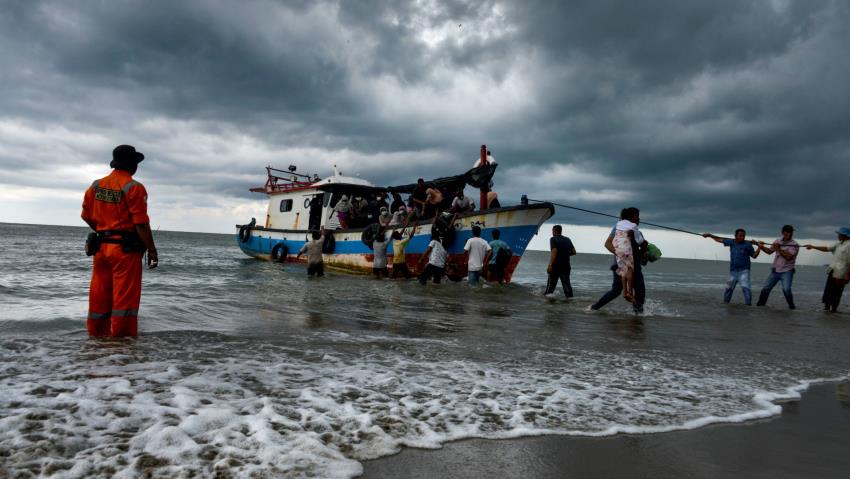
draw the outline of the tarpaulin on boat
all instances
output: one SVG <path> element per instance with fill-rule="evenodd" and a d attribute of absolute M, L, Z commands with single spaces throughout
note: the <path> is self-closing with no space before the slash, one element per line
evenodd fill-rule
<path fill-rule="evenodd" d="M 479 188 L 486 187 L 490 182 L 498 165 L 496 164 L 489 164 L 474 168 L 460 175 L 439 178 L 431 180 L 426 180 L 426 183 L 433 184 L 438 188 L 445 191 L 456 191 L 468 185 L 474 188 Z M 372 191 L 377 192 L 412 193 L 416 187 L 416 183 L 412 183 L 403 185 L 386 187 L 372 187 L 344 184 L 328 184 L 317 187 L 322 190 L 337 190 L 342 189 L 346 190 L 367 192 Z"/>

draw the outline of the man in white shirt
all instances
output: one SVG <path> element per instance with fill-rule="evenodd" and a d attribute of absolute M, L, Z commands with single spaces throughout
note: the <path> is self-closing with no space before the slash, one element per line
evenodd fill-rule
<path fill-rule="evenodd" d="M 420 258 L 419 265 L 426 258 L 428 258 L 428 263 L 425 268 L 419 276 L 419 282 L 424 286 L 431 276 L 435 284 L 439 284 L 445 271 L 445 267 L 447 259 L 447 252 L 441 243 L 441 239 L 436 233 L 432 233 L 432 238 L 427 248 Z"/>
<path fill-rule="evenodd" d="M 481 272 L 487 255 L 491 250 L 489 243 L 481 238 L 481 228 L 477 225 L 472 227 L 472 233 L 473 237 L 466 241 L 464 248 L 468 255 L 468 282 L 470 286 L 477 286 L 479 282 Z"/>
<path fill-rule="evenodd" d="M 463 189 L 460 189 L 455 197 L 452 202 L 452 205 L 449 211 L 453 213 L 461 213 L 469 211 L 473 211 L 475 209 L 475 205 L 471 198 L 464 195 Z"/>
<path fill-rule="evenodd" d="M 490 150 L 487 150 L 486 155 L 486 159 L 485 157 L 486 164 L 495 165 L 496 161 L 492 155 Z M 473 165 L 473 168 L 476 168 L 482 165 L 480 157 L 478 158 L 477 158 Z"/>

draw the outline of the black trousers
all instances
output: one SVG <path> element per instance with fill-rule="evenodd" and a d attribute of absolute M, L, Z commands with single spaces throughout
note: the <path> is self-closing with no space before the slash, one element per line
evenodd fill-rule
<path fill-rule="evenodd" d="M 313 276 L 314 274 L 319 277 L 324 276 L 324 267 L 323 263 L 314 264 L 308 265 L 307 272 L 309 276 Z"/>
<path fill-rule="evenodd" d="M 616 266 L 612 267 L 613 277 L 612 288 L 600 298 L 596 303 L 591 306 L 591 309 L 598 310 L 622 294 L 623 288 L 621 278 L 616 272 Z M 633 276 L 633 283 L 635 300 L 634 307 L 635 312 L 642 312 L 645 301 L 645 284 L 641 269 L 635 269 Z"/>
<path fill-rule="evenodd" d="M 382 268 L 374 268 L 373 266 L 373 274 L 374 274 L 376 278 L 380 279 L 381 277 L 385 278 L 389 276 L 388 268 L 386 266 Z"/>
<path fill-rule="evenodd" d="M 433 281 L 435 284 L 439 284 L 444 274 L 444 268 L 441 268 L 429 263 L 420 275 L 418 279 L 421 284 L 425 285 L 429 278 L 433 277 Z"/>
<path fill-rule="evenodd" d="M 822 301 L 827 308 L 834 312 L 836 311 L 840 303 L 845 285 L 842 279 L 836 279 L 832 277 L 831 273 L 828 273 L 825 287 L 823 292 Z"/>
<path fill-rule="evenodd" d="M 573 290 L 570 281 L 570 274 L 571 270 L 568 269 L 563 271 L 552 271 L 548 276 L 547 286 L 544 295 L 548 295 L 554 293 L 559 280 L 561 281 L 562 287 L 565 297 L 569 298 L 573 297 Z"/>
<path fill-rule="evenodd" d="M 406 263 L 393 263 L 392 273 L 391 274 L 392 278 L 396 278 L 402 274 L 405 279 L 409 279 L 412 276 Z"/>

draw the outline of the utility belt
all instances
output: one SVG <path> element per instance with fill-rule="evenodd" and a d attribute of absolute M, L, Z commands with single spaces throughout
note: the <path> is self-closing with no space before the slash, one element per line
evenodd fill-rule
<path fill-rule="evenodd" d="M 147 249 L 138 234 L 134 231 L 113 231 L 107 230 L 88 234 L 85 244 L 85 251 L 88 256 L 92 256 L 99 251 L 101 244 L 121 244 L 124 253 L 137 252 L 143 252 Z"/>

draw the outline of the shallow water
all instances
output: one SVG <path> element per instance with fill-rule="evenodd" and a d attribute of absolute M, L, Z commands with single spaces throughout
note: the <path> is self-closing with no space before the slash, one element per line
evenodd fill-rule
<path fill-rule="evenodd" d="M 493 438 L 543 434 L 605 435 L 620 432 L 651 432 L 694 427 L 717 421 L 739 421 L 779 414 L 771 400 L 794 397 L 807 381 L 848 377 L 849 316 L 821 313 L 819 299 L 824 269 L 800 266 L 793 285 L 799 309 L 789 312 L 777 287 L 767 309 L 720 303 L 728 263 L 665 259 L 646 268 L 647 314 L 636 318 L 621 299 L 596 314 L 584 311 L 611 284 L 608 256 L 577 255 L 572 275 L 576 299 L 542 298 L 546 254 L 528 252 L 510 286 L 469 289 L 464 282 L 421 287 L 415 282 L 380 280 L 330 271 L 323 279 L 307 279 L 302 265 L 275 265 L 244 257 L 230 236 L 161 232 L 156 235 L 163 266 L 145 274 L 139 340 L 108 341 L 87 339 L 84 326 L 90 261 L 82 252 L 83 228 L 0 225 L 0 476 L 51 475 L 59 477 L 134 476 L 143 471 L 155 477 L 233 475 L 350 477 L 362 472 L 361 461 L 395 452 L 402 446 L 437 447 L 446 441 L 468 437 Z M 765 265 L 754 265 L 755 290 L 769 271 Z"/>

